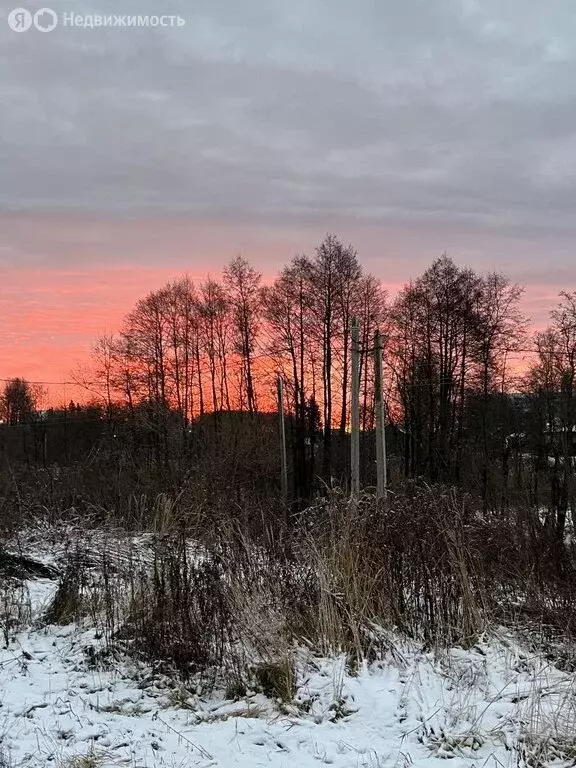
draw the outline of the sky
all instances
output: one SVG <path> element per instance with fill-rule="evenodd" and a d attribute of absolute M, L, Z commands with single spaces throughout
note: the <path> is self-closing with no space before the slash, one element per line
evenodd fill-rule
<path fill-rule="evenodd" d="M 535 327 L 543 327 L 561 289 L 576 289 L 576 3 L 572 0 L 240 0 L 47 0 L 61 21 L 53 31 L 13 32 L 6 21 L 15 3 L 0 0 L 0 379 L 18 375 L 34 380 L 63 382 L 88 363 L 90 346 L 101 332 L 116 330 L 136 300 L 173 277 L 216 275 L 237 252 L 247 256 L 269 279 L 294 253 L 310 253 L 328 231 L 355 245 L 365 266 L 394 291 L 445 251 L 458 263 L 483 271 L 497 269 L 526 286 L 523 306 Z M 147 28 L 84 28 L 63 26 L 63 14 L 81 15 L 177 14 L 184 26 Z M 20 2 L 34 14 L 43 3 Z"/>

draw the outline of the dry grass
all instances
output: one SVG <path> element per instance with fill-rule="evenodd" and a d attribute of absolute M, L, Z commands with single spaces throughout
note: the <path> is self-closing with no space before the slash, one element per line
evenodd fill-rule
<path fill-rule="evenodd" d="M 346 654 L 351 670 L 362 660 L 376 658 L 389 647 L 389 630 L 399 631 L 433 649 L 472 644 L 494 618 L 501 620 L 511 613 L 506 602 L 514 600 L 514 617 L 529 604 L 533 611 L 549 611 L 559 622 L 572 616 L 566 609 L 574 589 L 567 578 L 549 569 L 541 553 L 538 569 L 525 549 L 516 554 L 526 532 L 518 528 L 517 518 L 506 520 L 482 514 L 475 500 L 449 488 L 415 484 L 392 496 L 386 506 L 367 493 L 352 507 L 343 493 L 335 492 L 291 522 L 291 528 L 278 536 L 270 526 L 260 538 L 251 537 L 238 522 L 203 528 L 201 512 L 186 528 L 171 503 L 156 501 L 159 517 L 153 525 L 164 532 L 147 537 L 147 557 L 135 551 L 139 544 L 127 544 L 121 569 L 105 553 L 89 562 L 72 554 L 48 619 L 65 623 L 88 615 L 101 626 L 108 641 L 185 681 L 198 676 L 206 686 L 220 681 L 236 692 L 256 683 L 257 669 L 285 669 L 279 682 L 259 680 L 275 699 L 289 700 L 295 647 L 306 645 L 327 654 Z M 179 525 L 168 524 L 174 513 Z"/>
<path fill-rule="evenodd" d="M 539 672 L 538 677 L 526 695 L 525 705 L 522 709 L 523 734 L 522 745 L 523 756 L 528 765 L 541 766 L 556 761 L 569 761 L 573 764 L 576 759 L 576 682 L 557 681 L 553 675 L 546 675 L 546 669 Z M 549 671 L 553 673 L 555 667 L 551 666 Z"/>
<path fill-rule="evenodd" d="M 97 749 L 93 747 L 85 754 L 75 756 L 61 760 L 60 768 L 102 768 L 106 766 L 114 765 L 113 755 L 104 750 Z"/>
<path fill-rule="evenodd" d="M 15 579 L 6 579 L 0 583 L 0 637 L 7 648 L 17 632 L 23 627 L 30 622 L 31 614 L 30 598 L 26 586 L 21 582 Z"/>

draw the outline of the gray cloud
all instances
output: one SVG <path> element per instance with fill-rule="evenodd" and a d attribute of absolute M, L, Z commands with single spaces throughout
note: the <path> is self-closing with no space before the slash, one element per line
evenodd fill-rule
<path fill-rule="evenodd" d="M 531 232 L 566 237 L 576 226 L 576 7 L 573 0 L 445 0 L 361 1 L 277 0 L 174 0 L 162 3 L 97 0 L 91 3 L 56 0 L 51 5 L 61 12 L 112 14 L 174 13 L 186 18 L 186 27 L 166 29 L 57 29 L 51 33 L 12 33 L 0 17 L 0 207 L 6 210 L 71 210 L 113 215 L 180 215 L 281 224 L 364 221 L 420 227 L 493 228 L 515 235 Z"/>

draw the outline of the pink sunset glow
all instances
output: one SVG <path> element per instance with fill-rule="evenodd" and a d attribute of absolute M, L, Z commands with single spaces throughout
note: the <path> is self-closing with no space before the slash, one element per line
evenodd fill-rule
<path fill-rule="evenodd" d="M 19 376 L 42 381 L 70 380 L 78 366 L 88 366 L 90 346 L 99 333 L 116 330 L 138 297 L 185 273 L 195 280 L 219 272 L 239 252 L 270 280 L 295 253 L 311 253 L 328 231 L 355 246 L 365 270 L 380 278 L 391 294 L 443 253 L 479 272 L 500 271 L 527 288 L 522 305 L 534 328 L 545 327 L 560 290 L 576 288 L 573 248 L 575 191 L 574 92 L 574 34 L 566 12 L 553 14 L 540 3 L 367 3 L 360 13 L 354 5 L 336 2 L 327 14 L 325 3 L 223 2 L 186 5 L 186 25 L 117 35 L 113 30 L 75 29 L 73 35 L 16 34 L 0 23 L 0 72 L 7 73 L 0 87 L 0 378 Z"/>
<path fill-rule="evenodd" d="M 124 316 L 141 296 L 186 273 L 195 282 L 209 275 L 219 276 L 224 265 L 240 251 L 263 273 L 266 282 L 297 252 L 311 252 L 323 233 L 318 229 L 275 232 L 262 227 L 220 226 L 215 222 L 190 222 L 183 220 L 111 220 L 80 216 L 18 214 L 2 217 L 0 232 L 1 323 L 0 328 L 0 378 L 22 377 L 35 382 L 46 382 L 47 399 L 52 403 L 89 398 L 89 393 L 73 384 L 81 373 L 90 378 L 90 349 L 99 334 L 119 331 Z M 356 245 L 365 268 L 380 277 L 392 298 L 405 281 L 417 276 L 442 249 L 438 235 L 430 235 L 430 249 L 425 234 L 417 239 L 409 229 L 362 227 L 355 226 L 342 236 Z M 526 286 L 523 307 L 534 328 L 544 327 L 560 290 L 576 281 L 576 270 L 570 267 L 543 273 L 532 250 L 520 267 L 514 257 L 518 244 L 510 243 L 511 258 L 506 264 L 485 255 L 491 244 L 477 235 L 469 240 L 476 248 L 465 250 L 461 258 L 456 247 L 450 252 L 455 260 L 481 270 L 500 269 Z"/>

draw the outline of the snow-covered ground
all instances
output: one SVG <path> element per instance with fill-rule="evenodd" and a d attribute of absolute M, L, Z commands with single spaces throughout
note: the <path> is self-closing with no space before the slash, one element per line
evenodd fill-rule
<path fill-rule="evenodd" d="M 558 750 L 576 734 L 576 699 L 572 675 L 558 670 L 551 661 L 525 651 L 503 630 L 483 637 L 473 649 L 439 653 L 425 652 L 415 644 L 391 635 L 387 658 L 351 673 L 344 658 L 321 659 L 308 650 L 299 652 L 297 696 L 288 706 L 250 691 L 239 700 L 226 700 L 224 691 L 210 693 L 176 684 L 144 664 L 106 652 L 104 641 L 92 626 L 41 626 L 36 622 L 56 590 L 55 582 L 41 579 L 25 582 L 28 626 L 14 635 L 7 648 L 0 650 L 0 767 L 43 766 L 86 768 L 113 766 L 191 766 L 305 768 L 325 764 L 341 768 L 440 765 L 441 759 L 452 758 L 452 766 L 512 766 L 537 763 L 526 759 L 535 753 L 544 763 L 571 764 Z"/>

